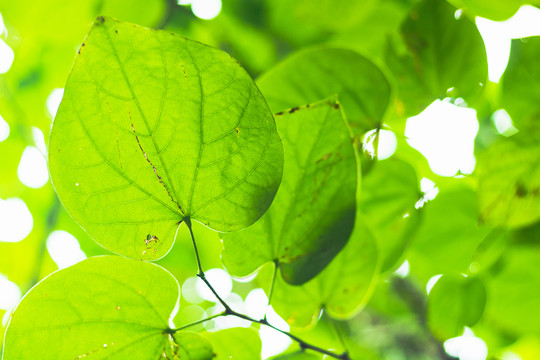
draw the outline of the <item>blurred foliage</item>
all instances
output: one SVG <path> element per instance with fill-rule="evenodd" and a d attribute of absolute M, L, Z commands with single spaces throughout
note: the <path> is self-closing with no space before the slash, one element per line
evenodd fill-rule
<path fill-rule="evenodd" d="M 105 15 L 149 27 L 163 29 L 229 52 L 256 81 L 274 112 L 309 104 L 337 94 L 354 136 L 354 145 L 362 162 L 361 188 L 357 196 L 356 226 L 348 243 L 321 274 L 298 288 L 277 279 L 271 301 L 275 310 L 292 325 L 302 339 L 325 348 L 348 350 L 352 359 L 451 359 L 445 352 L 442 341 L 461 334 L 466 325 L 487 343 L 489 359 L 499 359 L 506 351 L 526 360 L 540 358 L 540 244 L 539 155 L 540 37 L 513 40 L 509 65 L 499 84 L 488 82 L 484 44 L 474 24 L 474 15 L 501 21 L 513 15 L 526 2 L 518 0 L 408 0 L 326 1 L 262 0 L 224 0 L 220 14 L 210 21 L 196 18 L 189 7 L 167 0 L 87 0 L 17 1 L 1 0 L 0 13 L 7 30 L 0 37 L 14 51 L 15 59 L 8 72 L 0 74 L 0 114 L 10 127 L 10 136 L 0 143 L 0 199 L 22 198 L 33 216 L 33 230 L 24 240 L 14 243 L 0 242 L 0 273 L 18 285 L 23 294 L 58 268 L 46 249 L 46 239 L 54 230 L 64 230 L 75 236 L 87 257 L 112 254 L 94 241 L 69 215 L 57 198 L 51 182 L 38 189 L 28 188 L 18 179 L 17 170 L 24 148 L 36 145 L 35 127 L 43 132 L 48 147 L 52 118 L 46 103 L 52 90 L 64 87 L 75 58 L 96 16 Z M 431 172 L 424 157 L 408 145 L 404 133 L 407 117 L 417 114 L 437 98 L 461 98 L 478 112 L 480 128 L 475 147 L 476 169 L 470 176 L 442 177 Z M 218 360 L 226 353 L 255 359 L 261 351 L 256 329 L 235 329 L 207 334 Z M 178 280 L 180 286 L 198 270 L 187 228 L 181 226 L 171 251 L 158 262 Z M 388 160 L 374 160 L 362 150 L 362 135 L 369 130 L 384 127 L 394 131 L 398 140 L 397 152 Z M 194 222 L 200 257 L 205 269 L 222 268 L 220 235 Z M 273 267 L 263 266 L 251 282 L 233 281 L 233 292 L 245 299 L 250 290 L 261 287 L 270 295 Z M 181 296 L 177 326 L 199 320 L 214 303 L 203 299 L 195 305 L 186 296 Z M 509 137 L 498 134 L 490 119 L 493 111 L 503 108 L 509 113 L 519 133 Z M 422 196 L 419 180 L 426 176 L 437 184 L 438 195 L 418 209 L 414 206 Z M 295 343 L 279 359 L 318 359 L 318 353 L 299 353 Z M 407 259 L 410 273 L 405 278 L 392 272 Z M 435 275 L 443 275 L 427 295 L 426 285 Z M 3 333 L 11 312 L 1 310 Z M 189 330 L 203 331 L 203 325 Z"/>

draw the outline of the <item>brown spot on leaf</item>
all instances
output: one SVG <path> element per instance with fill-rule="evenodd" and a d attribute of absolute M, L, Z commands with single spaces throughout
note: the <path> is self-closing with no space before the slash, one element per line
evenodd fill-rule
<path fill-rule="evenodd" d="M 288 111 L 290 114 L 291 114 L 299 110 L 301 108 L 299 107 L 294 107 L 292 108 Z"/>

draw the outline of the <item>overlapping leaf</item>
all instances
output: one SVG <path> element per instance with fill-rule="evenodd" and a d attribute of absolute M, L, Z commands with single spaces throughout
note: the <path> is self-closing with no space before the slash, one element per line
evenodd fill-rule
<path fill-rule="evenodd" d="M 410 12 L 409 16 L 402 25 L 401 32 L 408 51 L 404 54 L 398 54 L 392 46 L 387 55 L 387 64 L 394 74 L 398 87 L 398 96 L 404 115 L 416 115 L 437 98 L 452 97 L 461 97 L 471 103 L 479 97 L 487 80 L 487 60 L 482 38 L 474 23 L 466 17 L 456 18 L 454 13 L 458 10 L 443 0 L 424 0 Z"/>
<path fill-rule="evenodd" d="M 282 149 L 273 118 L 262 96 L 247 73 L 226 53 L 166 32 L 154 31 L 108 18 L 98 18 L 86 41 L 82 45 L 66 87 L 64 97 L 52 129 L 50 144 L 50 166 L 52 179 L 60 198 L 75 219 L 98 241 L 108 249 L 133 257 L 151 259 L 161 258 L 170 249 L 179 223 L 188 216 L 216 230 L 225 231 L 237 230 L 251 224 L 261 216 L 271 203 L 280 181 L 282 170 Z"/>
<path fill-rule="evenodd" d="M 294 54 L 261 76 L 257 82 L 273 111 L 277 112 L 303 104 L 309 104 L 337 93 L 351 127 L 366 131 L 376 127 L 381 122 L 390 98 L 390 86 L 385 76 L 377 66 L 364 57 L 353 51 L 339 48 L 327 48 L 323 47 L 302 51 Z"/>
<path fill-rule="evenodd" d="M 232 328 L 213 332 L 208 332 L 203 334 L 210 342 L 214 351 L 214 360 L 227 360 L 231 359 L 238 360 L 255 360 L 261 358 L 261 340 L 257 332 L 254 328 Z"/>
<path fill-rule="evenodd" d="M 244 276 L 253 272 L 264 263 L 274 261 L 279 263 L 279 267 L 286 281 L 293 284 L 304 283 L 319 273 L 345 245 L 353 228 L 355 215 L 355 197 L 357 181 L 357 171 L 356 160 L 349 133 L 341 111 L 341 106 L 334 98 L 299 108 L 294 108 L 276 117 L 278 129 L 284 145 L 285 159 L 283 180 L 275 199 L 267 213 L 252 226 L 241 231 L 223 235 L 224 243 L 223 262 L 233 275 Z"/>
<path fill-rule="evenodd" d="M 500 21 L 504 20 L 515 14 L 522 5 L 534 3 L 534 0 L 525 1 L 521 0 L 447 0 L 458 8 L 462 9 L 465 13 L 473 19 L 475 16 L 479 16 L 493 20 Z"/>
<path fill-rule="evenodd" d="M 168 333 L 170 316 L 177 305 L 179 294 L 178 282 L 166 271 L 157 265 L 111 256 L 105 256 L 88 259 L 69 268 L 56 272 L 40 283 L 28 293 L 13 313 L 6 333 L 4 355 L 6 359 L 28 358 L 51 359 L 74 359 L 86 357 L 105 359 L 144 359 L 157 358 L 163 355 L 172 358 L 203 360 L 212 358 L 212 347 L 199 335 L 192 333 Z"/>
<path fill-rule="evenodd" d="M 271 303 L 273 307 L 292 327 L 307 327 L 316 323 L 322 307 L 330 316 L 340 319 L 347 319 L 356 314 L 365 304 L 370 297 L 377 278 L 378 262 L 377 244 L 374 237 L 368 227 L 362 213 L 358 212 L 354 229 L 350 239 L 346 246 L 318 276 L 310 281 L 300 286 L 288 285 L 279 277 L 276 283 Z"/>

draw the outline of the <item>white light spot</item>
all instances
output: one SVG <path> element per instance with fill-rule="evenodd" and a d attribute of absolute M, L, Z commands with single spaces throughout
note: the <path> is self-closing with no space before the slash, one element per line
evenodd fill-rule
<path fill-rule="evenodd" d="M 457 9 L 454 14 L 454 18 L 457 20 L 461 19 L 462 15 L 462 9 Z"/>
<path fill-rule="evenodd" d="M 222 299 L 226 298 L 231 293 L 232 287 L 232 280 L 230 276 L 227 272 L 222 269 L 215 268 L 207 271 L 205 273 L 207 279 Z M 214 295 L 205 283 L 201 279 L 197 279 L 196 286 L 197 293 L 204 299 L 210 301 L 214 302 L 218 302 L 217 298 Z"/>
<path fill-rule="evenodd" d="M 201 19 L 208 20 L 215 18 L 219 14 L 221 10 L 222 4 L 221 0 L 192 0 L 191 5 L 194 15 Z"/>
<path fill-rule="evenodd" d="M 263 289 L 258 288 L 250 291 L 246 297 L 245 302 L 246 314 L 251 317 L 257 319 L 262 319 L 265 315 L 268 304 L 268 299 Z"/>
<path fill-rule="evenodd" d="M 534 6 L 528 5 L 524 5 L 518 10 L 514 16 L 503 22 L 506 27 L 509 36 L 514 39 L 540 35 L 540 9 Z"/>
<path fill-rule="evenodd" d="M 47 110 L 53 119 L 55 117 L 63 97 L 64 92 L 64 88 L 56 88 L 51 91 L 46 101 Z"/>
<path fill-rule="evenodd" d="M 290 331 L 290 327 L 288 323 L 277 314 L 274 310 L 272 306 L 268 306 L 266 314 L 268 322 L 272 325 L 281 330 L 286 331 Z"/>
<path fill-rule="evenodd" d="M 186 279 L 183 284 L 182 287 L 182 295 L 187 302 L 194 304 L 198 304 L 204 301 L 204 300 L 199 294 L 197 291 L 196 286 L 198 278 L 194 277 L 189 277 L 191 278 Z M 78 182 L 74 185 L 79 186 Z"/>
<path fill-rule="evenodd" d="M 0 310 L 4 310 L 8 311 L 12 309 L 16 306 L 20 299 L 22 295 L 20 290 L 18 286 L 13 282 L 9 280 L 4 274 L 0 274 Z"/>
<path fill-rule="evenodd" d="M 426 157 L 433 172 L 442 176 L 453 176 L 457 173 L 470 174 L 475 168 L 474 141 L 479 127 L 475 109 L 459 107 L 446 101 L 436 100 L 420 114 L 407 120 L 405 132 L 409 145 L 416 149 Z"/>
<path fill-rule="evenodd" d="M 9 71 L 13 63 L 14 59 L 14 53 L 12 49 L 7 45 L 3 39 L 0 39 L 0 74 L 7 73 L 5 72 Z"/>
<path fill-rule="evenodd" d="M 522 360 L 521 356 L 511 351 L 505 351 L 505 352 L 501 354 L 500 359 L 501 360 Z"/>
<path fill-rule="evenodd" d="M 4 33 L 6 38 L 7 38 L 8 34 L 7 29 L 3 21 L 3 17 L 2 16 L 0 12 L 0 35 L 1 37 Z"/>
<path fill-rule="evenodd" d="M 262 343 L 261 358 L 264 360 L 281 353 L 285 351 L 292 344 L 292 340 L 288 336 L 266 326 L 262 326 L 259 331 L 259 335 Z"/>
<path fill-rule="evenodd" d="M 491 118 L 498 132 L 504 136 L 508 137 L 514 135 L 519 131 L 513 125 L 512 119 L 508 113 L 503 109 L 499 109 L 493 113 Z"/>
<path fill-rule="evenodd" d="M 235 316 L 225 316 L 214 319 L 214 329 L 219 330 L 238 327 L 244 327 L 246 328 L 251 326 L 251 322 L 240 318 Z M 234 310 L 240 313 L 245 313 L 245 306 L 242 299 L 239 295 L 235 293 L 231 293 L 228 297 L 224 299 L 227 304 Z M 213 314 L 221 313 L 224 309 L 221 304 L 216 304 Z"/>
<path fill-rule="evenodd" d="M 18 179 L 25 185 L 31 188 L 42 188 L 49 180 L 46 160 L 43 154 L 34 146 L 27 146 L 23 152 L 17 171 Z"/>
<path fill-rule="evenodd" d="M 379 160 L 383 160 L 388 158 L 394 154 L 397 148 L 397 139 L 394 133 L 390 130 L 386 130 L 382 129 L 378 131 L 379 135 L 377 139 L 377 136 L 377 129 L 372 129 L 365 134 L 363 140 L 363 150 L 371 155 L 372 159 L 376 155 Z M 377 149 L 377 153 L 375 155 L 374 144 L 376 140 L 378 141 Z"/>
<path fill-rule="evenodd" d="M 178 5 L 182 5 L 187 6 L 185 5 L 190 5 L 192 1 L 190 0 L 179 0 L 177 1 Z"/>
<path fill-rule="evenodd" d="M 409 263 L 406 259 L 400 266 L 397 270 L 394 271 L 394 275 L 395 274 L 400 277 L 404 278 L 409 275 L 410 267 Z"/>
<path fill-rule="evenodd" d="M 29 235 L 33 227 L 33 218 L 25 202 L 19 198 L 10 198 L 6 200 L 0 199 L 0 242 L 17 242 L 22 240 Z"/>
<path fill-rule="evenodd" d="M 409 213 L 405 213 L 403 216 L 403 218 L 407 218 L 411 215 Z"/>
<path fill-rule="evenodd" d="M 426 291 L 428 295 L 437 282 L 442 276 L 442 274 L 439 274 L 434 276 L 429 279 L 426 285 Z"/>
<path fill-rule="evenodd" d="M 430 179 L 423 177 L 420 182 L 420 186 L 421 190 L 424 194 L 420 200 L 419 199 L 415 205 L 415 208 L 418 209 L 424 206 L 424 204 L 431 200 L 435 199 L 439 192 L 439 189 L 434 185 L 436 184 Z"/>
<path fill-rule="evenodd" d="M 38 150 L 39 150 L 45 157 L 47 152 L 46 147 L 44 135 L 43 133 L 40 129 L 36 127 L 32 127 L 32 135 L 34 143 Z"/>
<path fill-rule="evenodd" d="M 0 142 L 1 142 L 7 139 L 9 135 L 10 131 L 10 128 L 8 123 L 3 119 L 1 115 L 0 116 Z"/>
<path fill-rule="evenodd" d="M 62 230 L 58 230 L 51 233 L 47 239 L 46 246 L 49 253 L 54 262 L 56 263 L 59 269 L 62 269 L 68 267 L 86 259 L 86 255 L 80 248 L 79 242 L 74 236 L 67 232 Z"/>
<path fill-rule="evenodd" d="M 487 360 L 488 350 L 486 343 L 482 339 L 475 336 L 471 329 L 465 328 L 464 334 L 461 336 L 449 339 L 444 342 L 444 349 L 448 354 L 461 360 Z"/>

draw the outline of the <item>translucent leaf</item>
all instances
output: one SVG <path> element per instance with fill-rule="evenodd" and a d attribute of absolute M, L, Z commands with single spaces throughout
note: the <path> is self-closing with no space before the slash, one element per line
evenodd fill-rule
<path fill-rule="evenodd" d="M 478 278 L 465 277 L 460 275 L 445 275 L 438 280 L 432 289 L 429 295 L 428 306 L 428 323 L 431 330 L 438 339 L 445 340 L 460 335 L 463 330 L 464 326 L 472 326 L 477 323 L 483 313 L 486 301 L 486 290 L 482 281 Z"/>
<path fill-rule="evenodd" d="M 386 61 L 395 76 L 398 87 L 398 101 L 402 109 L 401 113 L 408 115 L 416 115 L 437 98 L 454 97 L 462 97 L 469 103 L 473 102 L 480 96 L 487 81 L 487 60 L 483 41 L 474 23 L 466 17 L 456 18 L 454 13 L 458 10 L 443 0 L 424 0 L 411 11 L 408 17 L 402 25 L 401 33 L 408 51 L 402 54 L 394 49 L 395 45 L 389 47 Z"/>
<path fill-rule="evenodd" d="M 507 19 L 516 13 L 519 8 L 523 5 L 531 3 L 531 1 L 515 0 L 449 0 L 453 5 L 460 9 L 472 19 L 476 16 L 479 16 L 493 20 L 500 21 Z"/>
<path fill-rule="evenodd" d="M 75 359 L 87 357 L 106 359 L 129 359 L 177 358 L 199 360 L 212 359 L 212 348 L 200 335 L 192 333 L 181 333 L 169 334 L 169 319 L 179 300 L 179 287 L 175 279 L 165 270 L 157 265 L 113 256 L 91 258 L 53 274 L 41 282 L 26 295 L 12 315 L 6 334 L 4 346 L 4 358 Z"/>
<path fill-rule="evenodd" d="M 509 138 L 501 139 L 486 150 L 479 158 L 477 170 L 479 179 L 478 200 L 481 219 L 491 225 L 504 226 L 514 228 L 532 224 L 540 218 L 540 199 L 539 195 L 540 185 L 540 134 L 535 126 L 531 131 L 523 131 Z"/>
<path fill-rule="evenodd" d="M 224 244 L 223 262 L 231 273 L 238 276 L 245 276 L 255 271 L 258 267 L 267 262 L 277 261 L 286 281 L 293 284 L 300 284 L 312 278 L 326 266 L 345 244 L 353 228 L 355 212 L 355 198 L 357 179 L 357 170 L 355 154 L 350 137 L 339 103 L 334 100 L 325 100 L 305 107 L 291 109 L 276 117 L 278 129 L 284 145 L 285 159 L 283 180 L 275 199 L 267 213 L 254 225 L 241 231 L 229 234 L 223 234 Z"/>
<path fill-rule="evenodd" d="M 271 358 L 271 360 L 316 360 L 321 359 L 321 357 L 317 355 L 311 354 L 313 353 L 299 352 L 295 352 L 297 353 L 293 353 L 279 356 Z"/>
<path fill-rule="evenodd" d="M 227 53 L 166 32 L 154 31 L 108 18 L 98 18 L 87 39 L 82 46 L 65 89 L 64 97 L 53 125 L 50 142 L 50 172 L 58 195 L 72 216 L 101 244 L 111 250 L 134 258 L 155 259 L 162 257 L 171 248 L 179 222 L 188 216 L 216 230 L 223 231 L 237 230 L 252 224 L 266 211 L 274 196 L 280 181 L 282 169 L 282 148 L 272 116 L 262 96 L 247 73 Z"/>
<path fill-rule="evenodd" d="M 337 93 L 350 125 L 361 130 L 367 130 L 377 127 L 381 121 L 390 99 L 390 86 L 386 78 L 379 68 L 366 58 L 351 50 L 336 48 L 328 48 L 324 47 L 301 51 L 292 55 L 261 76 L 257 82 L 269 104 L 271 109 L 275 112 L 305 104 L 309 104 Z"/>
<path fill-rule="evenodd" d="M 227 360 L 231 359 L 238 360 L 255 360 L 261 358 L 261 340 L 257 331 L 253 328 L 233 328 L 214 332 L 209 332 L 203 333 L 203 336 L 209 340 L 214 350 L 214 360 Z"/>
<path fill-rule="evenodd" d="M 315 324 L 318 319 L 322 308 L 331 316 L 340 319 L 348 319 L 355 315 L 365 304 L 369 300 L 377 278 L 378 268 L 377 244 L 362 215 L 358 212 L 353 233 L 346 246 L 318 276 L 301 286 L 288 285 L 279 277 L 276 283 L 271 303 L 273 307 L 292 327 L 307 327 Z"/>

